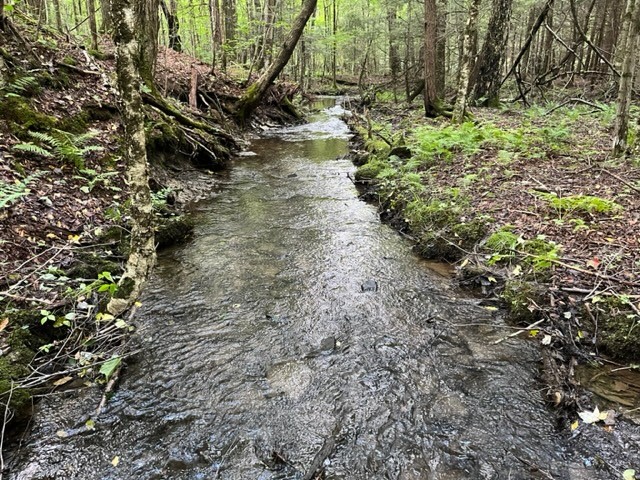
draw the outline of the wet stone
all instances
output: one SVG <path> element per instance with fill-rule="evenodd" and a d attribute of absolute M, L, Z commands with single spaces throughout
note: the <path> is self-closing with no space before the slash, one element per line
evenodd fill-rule
<path fill-rule="evenodd" d="M 378 284 L 375 280 L 371 279 L 369 279 L 362 284 L 361 287 L 362 292 L 376 292 L 378 289 Z"/>

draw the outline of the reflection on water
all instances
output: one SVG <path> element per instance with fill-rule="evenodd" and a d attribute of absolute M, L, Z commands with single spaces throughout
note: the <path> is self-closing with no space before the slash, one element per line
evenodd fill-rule
<path fill-rule="evenodd" d="M 348 131 L 339 118 L 341 107 L 330 107 L 314 116 L 308 124 L 273 131 L 250 146 L 258 155 L 235 161 L 226 190 L 216 199 L 198 206 L 196 236 L 190 244 L 164 252 L 144 297 L 139 321 L 140 354 L 128 367 L 124 380 L 92 432 L 62 439 L 55 432 L 72 427 L 95 408 L 99 397 L 84 396 L 52 397 L 42 402 L 26 447 L 14 461 L 11 478 L 104 479 L 311 479 L 319 468 L 327 479 L 451 479 L 608 478 L 585 468 L 557 434 L 536 382 L 538 351 L 531 343 L 512 340 L 492 345 L 505 331 L 488 325 L 499 322 L 471 300 L 456 297 L 445 278 L 431 273 L 397 234 L 379 222 L 375 208 L 360 201 L 347 175 L 353 168 L 342 156 L 347 152 Z"/>

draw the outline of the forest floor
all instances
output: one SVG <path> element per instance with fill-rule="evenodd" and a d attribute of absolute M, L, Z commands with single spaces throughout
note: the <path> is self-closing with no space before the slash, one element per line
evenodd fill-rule
<path fill-rule="evenodd" d="M 364 195 L 379 204 L 382 217 L 416 242 L 416 248 L 424 257 L 455 263 L 459 283 L 476 290 L 486 308 L 498 312 L 497 306 L 506 305 L 512 317 L 524 329 L 519 333 L 543 344 L 549 400 L 574 410 L 579 402 L 579 384 L 593 389 L 603 398 L 637 411 L 640 404 L 640 377 L 637 364 L 629 363 L 640 359 L 640 233 L 640 162 L 634 155 L 619 159 L 609 157 L 614 107 L 601 103 L 595 107 L 572 105 L 554 110 L 553 106 L 528 108 L 509 107 L 501 110 L 473 109 L 474 120 L 459 126 L 451 126 L 447 120 L 424 120 L 421 107 L 403 108 L 382 101 L 352 117 L 351 125 L 357 134 L 353 147 L 357 169 L 356 180 L 364 189 Z"/>
<path fill-rule="evenodd" d="M 99 53 L 91 52 L 51 31 L 37 33 L 27 18 L 19 27 L 20 36 L 0 33 L 0 397 L 10 400 L 9 417 L 29 418 L 32 395 L 94 383 L 108 384 L 117 374 L 121 359 L 127 354 L 126 339 L 132 328 L 130 318 L 116 319 L 103 312 L 107 299 L 114 293 L 128 250 L 126 169 L 120 153 L 122 132 L 116 97 L 113 44 L 101 43 Z M 220 130 L 223 144 L 217 152 L 204 151 L 207 137 L 196 129 L 180 130 L 171 116 L 147 104 L 147 131 L 153 205 L 158 218 L 157 242 L 161 247 L 187 238 L 193 226 L 182 213 L 194 201 L 214 194 L 224 159 L 244 142 L 244 135 L 231 119 L 232 107 L 243 92 L 243 84 L 219 72 L 212 76 L 210 67 L 190 56 L 160 47 L 156 76 L 157 87 L 170 104 L 185 115 Z M 255 126 L 292 121 L 278 106 L 283 97 L 295 94 L 295 88 L 286 84 L 274 89 L 254 118 Z M 187 106 L 193 78 L 197 78 L 197 109 Z"/>

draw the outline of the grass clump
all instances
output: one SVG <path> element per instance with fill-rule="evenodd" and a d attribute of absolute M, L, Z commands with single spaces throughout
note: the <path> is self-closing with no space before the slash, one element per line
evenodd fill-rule
<path fill-rule="evenodd" d="M 388 162 L 377 157 L 373 155 L 368 162 L 361 166 L 357 169 L 355 175 L 355 179 L 359 181 L 364 180 L 373 180 L 384 170 L 390 167 Z"/>

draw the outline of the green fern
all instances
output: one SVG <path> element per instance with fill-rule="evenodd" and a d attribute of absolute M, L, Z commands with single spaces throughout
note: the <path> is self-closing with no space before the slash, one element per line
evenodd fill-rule
<path fill-rule="evenodd" d="M 22 151 L 35 154 L 40 155 L 44 157 L 52 157 L 53 155 L 46 149 L 35 144 L 31 142 L 21 143 L 17 144 L 12 147 L 15 150 Z"/>
<path fill-rule="evenodd" d="M 76 168 L 80 170 L 84 169 L 84 159 L 87 154 L 94 151 L 103 151 L 102 147 L 95 145 L 85 145 L 88 141 L 97 136 L 98 132 L 92 131 L 82 135 L 77 135 L 57 129 L 52 129 L 49 133 L 39 132 L 29 132 L 29 135 L 38 140 L 42 145 L 46 145 L 48 150 L 56 156 L 66 161 L 72 162 Z"/>
<path fill-rule="evenodd" d="M 28 185 L 38 178 L 46 174 L 46 172 L 40 171 L 28 176 L 21 180 L 16 180 L 15 183 L 10 183 L 0 180 L 0 209 L 7 207 L 21 198 L 27 196 L 30 192 Z"/>
<path fill-rule="evenodd" d="M 1 91 L 4 97 L 12 97 L 19 96 L 28 91 L 32 87 L 38 84 L 37 78 L 29 76 L 24 77 L 20 77 L 15 79 L 10 83 L 4 86 Z"/>

